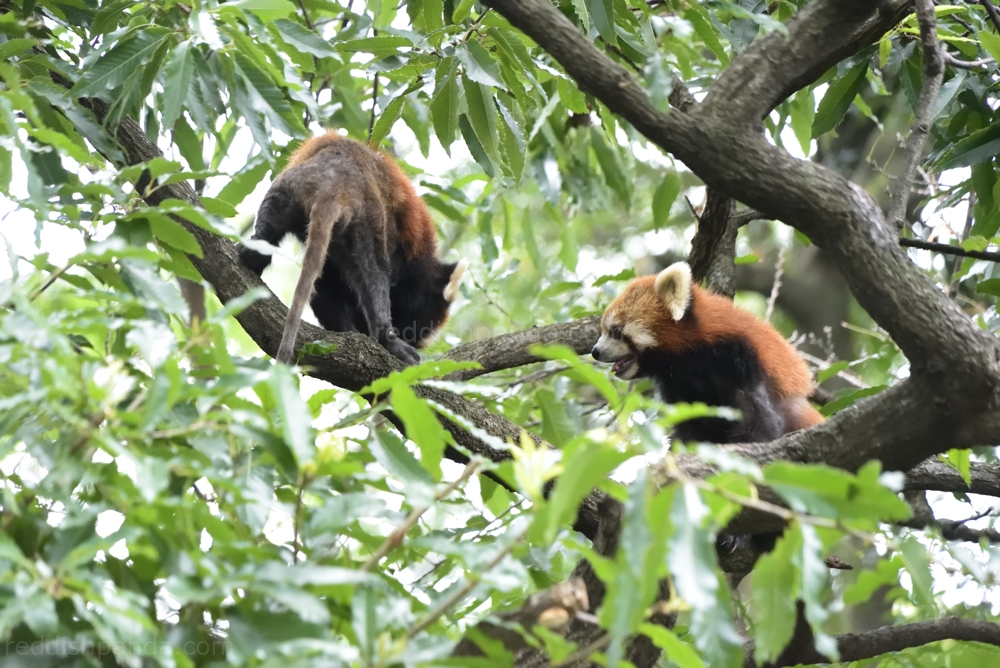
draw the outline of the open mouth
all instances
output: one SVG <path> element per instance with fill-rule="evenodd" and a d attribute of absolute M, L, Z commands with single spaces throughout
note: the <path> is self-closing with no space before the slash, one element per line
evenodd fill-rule
<path fill-rule="evenodd" d="M 629 354 L 614 363 L 611 369 L 612 373 L 619 377 L 631 370 L 637 362 L 637 356 L 634 354 Z"/>

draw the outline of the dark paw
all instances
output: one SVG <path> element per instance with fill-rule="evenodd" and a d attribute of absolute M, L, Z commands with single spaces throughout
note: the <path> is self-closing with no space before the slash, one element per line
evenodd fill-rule
<path fill-rule="evenodd" d="M 386 349 L 408 366 L 418 364 L 420 360 L 419 354 L 411 345 L 397 338 L 390 338 L 382 344 Z"/>
<path fill-rule="evenodd" d="M 271 261 L 271 256 L 262 254 L 241 244 L 237 244 L 237 248 L 240 258 L 247 267 L 257 275 L 260 276 Z"/>

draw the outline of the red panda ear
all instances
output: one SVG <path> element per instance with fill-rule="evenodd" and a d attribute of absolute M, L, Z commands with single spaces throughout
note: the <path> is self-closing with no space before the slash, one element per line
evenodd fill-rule
<path fill-rule="evenodd" d="M 690 302 L 692 279 L 690 267 L 686 262 L 677 262 L 660 272 L 656 277 L 654 284 L 654 289 L 656 293 L 663 301 L 675 321 L 681 320 Z"/>
<path fill-rule="evenodd" d="M 462 277 L 468 266 L 468 260 L 463 258 L 454 266 L 447 284 L 444 289 L 443 294 L 445 300 L 449 303 L 453 301 L 457 295 Z"/>

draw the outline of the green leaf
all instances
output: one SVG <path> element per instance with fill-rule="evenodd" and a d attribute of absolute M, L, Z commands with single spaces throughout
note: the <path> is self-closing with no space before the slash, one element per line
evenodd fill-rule
<path fill-rule="evenodd" d="M 820 412 L 825 416 L 830 416 L 851 405 L 856 401 L 866 397 L 873 396 L 884 390 L 887 386 L 883 385 L 873 386 L 874 387 L 856 389 L 837 399 L 820 407 Z"/>
<path fill-rule="evenodd" d="M 406 436 L 419 447 L 421 455 L 421 464 L 425 470 L 430 472 L 434 480 L 439 480 L 441 476 L 440 464 L 445 448 L 446 438 L 445 431 L 427 402 L 416 395 L 410 386 L 403 384 L 399 384 L 393 388 L 391 395 L 393 410 L 403 422 Z"/>
<path fill-rule="evenodd" d="M 946 150 L 936 162 L 934 166 L 936 171 L 942 171 L 984 163 L 1000 153 L 1000 124 L 992 123 L 985 128 L 975 132 L 955 143 Z"/>
<path fill-rule="evenodd" d="M 557 480 L 549 501 L 545 516 L 539 516 L 540 527 L 543 544 L 551 544 L 562 527 L 569 525 L 576 516 L 580 503 L 591 490 L 607 478 L 609 474 L 623 462 L 630 458 L 630 454 L 620 451 L 609 443 L 586 441 L 581 445 L 568 451 L 563 462 L 563 472 Z"/>
<path fill-rule="evenodd" d="M 452 22 L 457 24 L 465 21 L 469 17 L 472 8 L 476 0 L 461 0 L 455 8 L 452 14 Z"/>
<path fill-rule="evenodd" d="M 334 46 L 337 51 L 369 53 L 381 58 L 398 54 L 400 48 L 413 47 L 412 41 L 402 36 L 383 35 L 375 37 L 356 39 L 338 43 Z"/>
<path fill-rule="evenodd" d="M 435 482 L 430 474 L 410 452 L 402 441 L 394 433 L 384 430 L 377 430 L 375 439 L 369 439 L 368 445 L 375 459 L 387 472 L 391 477 L 403 484 L 403 492 L 410 503 L 415 506 L 431 506 L 436 494 Z"/>
<path fill-rule="evenodd" d="M 946 453 L 939 455 L 939 458 L 958 472 L 967 486 L 971 488 L 971 468 L 970 455 L 971 451 L 968 449 L 951 449 Z"/>
<path fill-rule="evenodd" d="M 675 172 L 671 171 L 664 175 L 664 176 L 654 193 L 652 203 L 652 208 L 654 229 L 659 229 L 669 220 L 670 210 L 673 204 L 680 192 L 681 186 L 680 176 Z"/>
<path fill-rule="evenodd" d="M 885 586 L 899 586 L 899 572 L 903 565 L 902 560 L 898 555 L 891 558 L 878 561 L 874 571 L 868 570 L 861 571 L 858 575 L 856 580 L 844 593 L 844 604 L 851 605 L 870 601 L 877 590 Z"/>
<path fill-rule="evenodd" d="M 592 145 L 608 185 L 617 196 L 621 203 L 627 208 L 631 205 L 631 190 L 625 177 L 619 154 L 607 141 L 601 128 L 591 128 Z"/>
<path fill-rule="evenodd" d="M 791 639 L 795 625 L 796 613 L 796 601 L 798 594 L 800 573 L 793 560 L 802 543 L 800 531 L 791 527 L 776 543 L 774 550 L 760 558 L 755 565 L 751 577 L 754 601 L 753 605 L 755 637 L 754 657 L 759 665 L 776 658 Z"/>
<path fill-rule="evenodd" d="M 843 77 L 834 80 L 829 86 L 823 98 L 820 102 L 812 126 L 812 137 L 815 138 L 833 129 L 845 115 L 851 104 L 865 82 L 868 68 L 868 60 L 866 59 L 848 71 Z"/>
<path fill-rule="evenodd" d="M 478 83 L 503 90 L 507 90 L 500 73 L 499 66 L 494 56 L 477 41 L 473 40 L 464 45 L 460 45 L 455 51 L 455 55 L 462 64 L 465 76 Z"/>
<path fill-rule="evenodd" d="M 374 147 L 378 147 L 391 130 L 392 127 L 401 116 L 404 105 L 406 101 L 406 94 L 404 92 L 391 100 L 379 117 L 373 128 L 372 136 L 370 140 L 370 145 Z"/>
<path fill-rule="evenodd" d="M 257 155 L 250 159 L 229 181 L 220 192 L 218 196 L 219 200 L 234 207 L 238 206 L 258 185 L 270 169 L 270 165 L 263 156 Z"/>
<path fill-rule="evenodd" d="M 979 30 L 977 35 L 982 45 L 994 60 L 1000 63 L 1000 37 L 987 29 Z"/>
<path fill-rule="evenodd" d="M 617 37 L 614 18 L 614 5 L 613 0 L 584 0 L 594 26 L 598 31 L 602 38 L 611 46 L 617 46 Z"/>
<path fill-rule="evenodd" d="M 811 149 L 812 129 L 815 117 L 815 110 L 812 89 L 807 87 L 797 93 L 789 107 L 790 123 L 792 129 L 804 155 L 809 157 Z"/>
<path fill-rule="evenodd" d="M 542 431 L 541 435 L 546 441 L 559 448 L 563 447 L 579 430 L 578 426 L 570 419 L 563 407 L 557 400 L 552 390 L 543 388 L 537 391 L 534 396 L 542 415 Z"/>
<path fill-rule="evenodd" d="M 234 2 L 228 2 L 219 8 L 234 7 L 251 12 L 265 21 L 273 21 L 289 15 L 296 11 L 295 6 L 288 0 L 237 0 Z"/>
<path fill-rule="evenodd" d="M 161 241 L 173 247 L 200 258 L 203 257 L 203 252 L 195 237 L 179 223 L 168 216 L 149 211 L 147 214 L 153 236 Z"/>
<path fill-rule="evenodd" d="M 226 218 L 231 218 L 239 214 L 236 209 L 226 202 L 220 199 L 205 196 L 201 196 L 200 200 L 206 211 Z"/>
<path fill-rule="evenodd" d="M 163 68 L 164 80 L 164 92 L 162 97 L 161 116 L 161 121 L 164 128 L 173 128 L 176 121 L 181 113 L 183 105 L 192 82 L 194 71 L 194 65 L 189 42 L 183 42 L 172 51 Z"/>
<path fill-rule="evenodd" d="M 446 152 L 450 153 L 450 146 L 455 140 L 458 127 L 458 114 L 462 92 L 458 84 L 457 75 L 458 70 L 453 59 L 449 58 L 443 61 L 439 67 L 438 83 L 430 107 L 435 133 Z"/>
<path fill-rule="evenodd" d="M 913 596 L 918 605 L 924 607 L 927 612 L 931 613 L 936 610 L 936 604 L 933 593 L 934 580 L 930 570 L 930 557 L 925 546 L 921 544 L 917 538 L 911 536 L 903 540 L 899 551 L 904 567 L 911 577 Z"/>
<path fill-rule="evenodd" d="M 98 58 L 96 62 L 85 68 L 83 74 L 69 93 L 75 98 L 99 95 L 106 97 L 105 93 L 116 91 L 138 72 L 143 71 L 143 65 L 156 51 L 165 39 L 169 38 L 169 34 L 159 29 L 149 29 L 135 32 L 132 37 L 116 44 Z"/>
<path fill-rule="evenodd" d="M 703 7 L 696 3 L 692 3 L 684 13 L 684 18 L 690 22 L 697 35 L 701 38 L 705 45 L 718 59 L 723 66 L 728 65 L 728 57 L 714 27 L 709 19 L 707 10 Z"/>
<path fill-rule="evenodd" d="M 297 23 L 286 19 L 278 19 L 272 23 L 286 43 L 300 51 L 318 57 L 324 58 L 335 56 L 337 52 L 331 45 L 320 36 Z"/>
<path fill-rule="evenodd" d="M 680 668 L 705 668 L 705 664 L 692 646 L 681 640 L 670 630 L 663 626 L 647 623 L 640 625 L 639 632 L 648 637 L 655 645 L 663 650 L 665 659 L 675 664 Z"/>
<path fill-rule="evenodd" d="M 568 375 L 575 376 L 582 382 L 592 385 L 605 397 L 614 411 L 618 411 L 622 403 L 622 398 L 606 374 L 599 371 L 589 364 L 583 363 L 575 351 L 567 346 L 554 344 L 548 345 L 534 345 L 528 350 L 533 354 L 543 359 L 562 361 L 572 367 Z"/>
<path fill-rule="evenodd" d="M 315 456 L 315 441 L 308 406 L 300 394 L 295 375 L 290 368 L 282 365 L 275 365 L 268 379 L 268 385 L 273 393 L 282 434 L 285 442 L 293 454 L 300 469 L 305 463 L 313 461 Z"/>
<path fill-rule="evenodd" d="M 20 55 L 23 52 L 31 48 L 37 44 L 37 40 L 28 38 L 15 38 L 7 41 L 0 45 L 0 61 L 5 61 L 14 56 Z"/>
<path fill-rule="evenodd" d="M 1000 278 L 991 278 L 989 279 L 981 280 L 977 285 L 976 289 L 978 293 L 990 295 L 996 297 L 1000 297 Z"/>

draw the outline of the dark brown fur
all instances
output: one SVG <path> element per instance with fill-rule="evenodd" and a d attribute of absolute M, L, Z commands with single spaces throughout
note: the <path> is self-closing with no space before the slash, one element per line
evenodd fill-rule
<path fill-rule="evenodd" d="M 436 238 L 429 212 L 398 164 L 389 156 L 331 131 L 303 142 L 267 192 L 258 212 L 253 237 L 277 245 L 288 232 L 305 243 L 305 254 L 277 356 L 278 362 L 291 362 L 305 302 L 309 301 L 320 324 L 331 331 L 360 331 L 377 339 L 382 346 L 406 363 L 419 362 L 417 351 L 445 321 L 463 267 L 439 262 L 436 257 Z M 270 262 L 270 257 L 241 246 L 240 253 L 246 263 L 259 275 Z"/>

